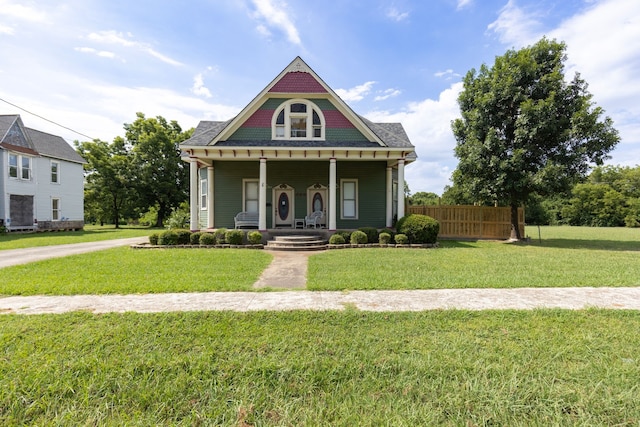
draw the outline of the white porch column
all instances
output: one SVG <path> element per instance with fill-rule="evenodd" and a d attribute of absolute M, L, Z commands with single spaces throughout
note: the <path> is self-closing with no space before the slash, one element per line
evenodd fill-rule
<path fill-rule="evenodd" d="M 393 187 L 392 168 L 387 166 L 386 173 L 386 227 L 390 228 L 393 224 L 393 196 L 392 192 Z"/>
<path fill-rule="evenodd" d="M 215 206 L 214 197 L 214 167 L 210 165 L 207 169 L 208 195 L 207 193 L 208 207 L 208 228 L 214 228 L 215 224 L 214 223 L 214 210 Z"/>
<path fill-rule="evenodd" d="M 398 162 L 398 211 L 397 216 L 398 214 L 398 220 L 405 216 L 405 195 L 404 191 L 405 185 L 404 187 L 405 181 L 404 174 L 405 160 L 401 158 Z"/>
<path fill-rule="evenodd" d="M 336 180 L 336 161 L 335 157 L 330 159 L 329 178 L 329 231 L 335 231 L 337 227 L 336 214 L 336 187 L 337 189 Z"/>
<path fill-rule="evenodd" d="M 259 231 L 267 231 L 267 224 L 266 196 L 267 186 L 267 158 L 260 158 L 260 166 L 259 189 Z"/>
<path fill-rule="evenodd" d="M 197 158 L 191 157 L 190 160 L 190 230 L 195 231 L 199 230 L 198 217 L 199 206 L 198 205 L 198 162 Z"/>

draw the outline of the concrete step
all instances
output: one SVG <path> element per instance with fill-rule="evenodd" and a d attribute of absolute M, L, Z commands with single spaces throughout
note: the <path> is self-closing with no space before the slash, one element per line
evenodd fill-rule
<path fill-rule="evenodd" d="M 326 250 L 328 243 L 319 236 L 309 235 L 289 235 L 287 236 L 275 236 L 274 240 L 268 241 L 264 248 L 266 250 L 295 251 L 309 251 Z"/>

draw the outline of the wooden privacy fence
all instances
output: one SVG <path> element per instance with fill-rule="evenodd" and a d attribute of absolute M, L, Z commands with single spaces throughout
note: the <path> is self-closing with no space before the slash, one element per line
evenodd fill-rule
<path fill-rule="evenodd" d="M 511 235 L 511 223 L 510 219 L 511 211 L 510 207 L 463 206 L 445 206 L 409 206 L 406 213 L 427 215 L 437 220 L 440 225 L 439 237 L 452 238 L 495 239 L 509 239 Z M 521 236 L 524 236 L 524 208 L 518 208 L 518 222 Z"/>

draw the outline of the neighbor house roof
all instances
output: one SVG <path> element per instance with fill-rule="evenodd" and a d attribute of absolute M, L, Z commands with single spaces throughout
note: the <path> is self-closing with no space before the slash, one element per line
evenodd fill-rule
<path fill-rule="evenodd" d="M 23 126 L 20 115 L 0 115 L 0 146 L 9 149 L 13 149 L 56 159 L 79 163 L 87 163 L 62 137 L 33 129 Z M 20 132 L 24 131 L 24 140 L 20 143 L 10 130 L 20 128 Z"/>

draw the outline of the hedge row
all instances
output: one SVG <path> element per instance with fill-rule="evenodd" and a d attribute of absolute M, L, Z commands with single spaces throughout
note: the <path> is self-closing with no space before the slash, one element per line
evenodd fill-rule
<path fill-rule="evenodd" d="M 151 245 L 167 246 L 176 245 L 200 245 L 207 246 L 227 244 L 232 245 L 238 245 L 249 244 L 256 245 L 261 243 L 263 236 L 259 231 L 250 231 L 246 233 L 242 230 L 229 230 L 223 228 L 210 232 L 192 232 L 188 230 L 182 230 L 178 229 L 170 230 L 166 230 L 158 233 L 154 233 L 149 236 L 149 241 Z"/>
<path fill-rule="evenodd" d="M 372 227 L 364 227 L 352 232 L 348 231 L 336 231 L 330 238 L 329 243 L 333 245 L 350 244 L 355 245 L 360 244 L 375 243 L 388 244 L 392 241 L 399 245 L 414 244 L 436 244 L 439 231 L 439 225 L 438 221 L 431 217 L 425 215 L 411 214 L 400 219 L 396 225 L 397 235 L 395 230 L 387 229 L 379 230 Z"/>

